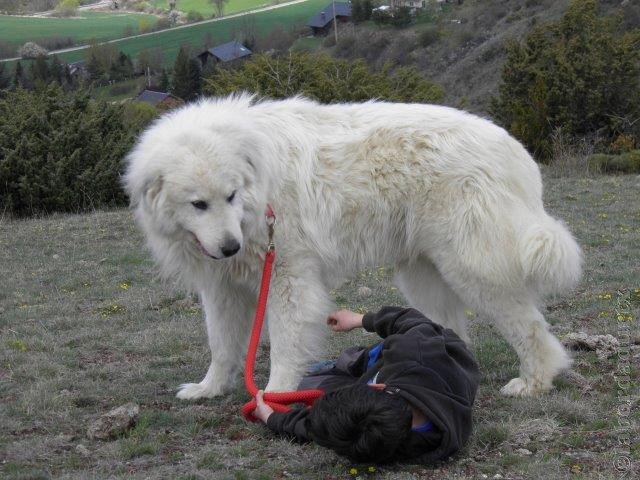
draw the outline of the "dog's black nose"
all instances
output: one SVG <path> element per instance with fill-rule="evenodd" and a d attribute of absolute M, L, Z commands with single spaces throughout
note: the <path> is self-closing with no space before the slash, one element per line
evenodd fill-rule
<path fill-rule="evenodd" d="M 234 239 L 230 239 L 232 240 L 227 240 L 223 246 L 221 247 L 221 251 L 225 257 L 229 257 L 232 256 L 238 252 L 240 248 L 240 245 L 238 241 Z"/>

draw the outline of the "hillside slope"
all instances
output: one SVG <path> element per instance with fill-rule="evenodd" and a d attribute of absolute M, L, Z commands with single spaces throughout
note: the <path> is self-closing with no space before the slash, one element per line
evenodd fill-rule
<path fill-rule="evenodd" d="M 429 78 L 442 85 L 445 91 L 444 103 L 482 114 L 487 113 L 491 96 L 496 94 L 505 58 L 505 44 L 511 39 L 522 40 L 535 25 L 560 20 L 571 0 L 467 0 L 461 5 L 447 5 L 443 11 L 404 29 L 399 30 L 391 27 L 381 27 L 368 22 L 344 31 L 337 45 L 330 48 L 334 55 L 345 58 L 363 57 L 371 64 L 381 67 L 386 61 L 396 65 L 414 65 Z M 640 26 L 640 6 L 639 2 L 600 1 L 600 8 L 603 14 L 621 13 L 620 26 L 625 29 Z M 325 44 L 333 43 L 328 39 Z"/>

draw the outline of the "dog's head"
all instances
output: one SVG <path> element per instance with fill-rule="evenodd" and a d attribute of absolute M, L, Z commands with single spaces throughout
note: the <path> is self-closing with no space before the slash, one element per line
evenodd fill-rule
<path fill-rule="evenodd" d="M 138 143 L 128 157 L 128 167 L 124 182 L 139 221 L 148 235 L 159 235 L 174 243 L 178 242 L 193 253 L 204 255 L 213 259 L 221 259 L 232 256 L 241 251 L 246 234 L 244 226 L 247 219 L 263 210 L 266 200 L 259 184 L 261 147 L 260 140 L 248 127 L 235 122 L 221 123 L 215 103 L 203 103 L 188 106 L 157 121 L 142 135 Z"/>

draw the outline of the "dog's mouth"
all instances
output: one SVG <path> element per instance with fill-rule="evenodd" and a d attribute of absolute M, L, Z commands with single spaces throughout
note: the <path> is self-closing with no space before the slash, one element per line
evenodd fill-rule
<path fill-rule="evenodd" d="M 201 253 L 206 256 L 217 260 L 220 257 L 217 257 L 209 253 L 202 244 L 199 240 L 197 236 L 192 232 L 188 232 L 192 235 L 194 242 L 198 248 Z"/>

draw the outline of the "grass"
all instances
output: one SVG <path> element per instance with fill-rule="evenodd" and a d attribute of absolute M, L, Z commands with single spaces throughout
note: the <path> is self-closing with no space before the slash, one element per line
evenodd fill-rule
<path fill-rule="evenodd" d="M 292 27 L 305 24 L 309 18 L 325 5 L 327 0 L 308 0 L 302 3 L 284 7 L 277 9 L 234 18 L 226 19 L 211 23 L 191 26 L 187 28 L 163 31 L 145 37 L 121 40 L 114 43 L 115 47 L 135 58 L 140 51 L 156 47 L 161 47 L 164 53 L 165 65 L 172 65 L 181 45 L 188 44 L 197 49 L 202 47 L 206 37 L 212 37 L 217 44 L 227 42 L 240 35 L 244 31 L 249 31 L 256 35 L 263 35 L 272 31 L 275 27 L 284 25 Z M 59 55 L 63 61 L 71 62 L 83 59 L 86 54 L 83 50 Z"/>
<path fill-rule="evenodd" d="M 176 9 L 185 12 L 195 11 L 201 13 L 206 19 L 217 13 L 213 4 L 210 0 L 178 0 L 176 3 Z M 275 0 L 230 0 L 224 7 L 224 15 L 255 9 L 277 3 L 282 3 Z M 149 3 L 157 7 L 168 8 L 168 0 L 153 0 Z"/>
<path fill-rule="evenodd" d="M 300 446 L 271 436 L 262 426 L 244 423 L 237 412 L 246 396 L 241 386 L 225 397 L 191 403 L 177 400 L 174 395 L 179 383 L 201 379 L 209 362 L 201 310 L 197 301 L 157 281 L 156 270 L 127 209 L 78 215 L 54 215 L 40 219 L 4 220 L 0 224 L 0 465 L 0 478 L 118 478 L 263 479 L 273 478 L 344 479 L 354 465 L 315 445 Z M 470 314 L 473 343 L 483 374 L 474 413 L 474 433 L 467 447 L 452 461 L 436 468 L 411 465 L 380 467 L 375 474 L 362 474 L 360 478 L 427 479 L 526 478 L 623 478 L 615 466 L 624 432 L 631 439 L 628 457 L 640 462 L 637 395 L 627 416 L 619 413 L 625 405 L 615 379 L 628 372 L 631 392 L 639 391 L 638 348 L 634 347 L 632 356 L 601 360 L 592 352 L 574 352 L 574 366 L 590 389 L 566 376 L 556 381 L 556 390 L 540 398 L 516 399 L 500 397 L 497 389 L 517 372 L 517 357 L 485 321 Z M 637 176 L 555 177 L 546 175 L 545 203 L 552 213 L 566 220 L 585 250 L 585 280 L 575 292 L 550 303 L 546 315 L 558 337 L 573 331 L 621 336 L 629 326 L 633 342 L 640 342 L 640 269 L 640 181 Z M 382 267 L 365 271 L 333 293 L 336 304 L 361 311 L 404 302 L 391 282 L 391 272 Z M 121 438 L 105 442 L 86 439 L 86 426 L 99 415 L 130 400 L 140 405 L 139 425 Z M 371 342 L 371 336 L 355 333 L 332 336 L 327 355 L 334 355 L 350 344 Z M 263 351 L 259 359 L 259 384 L 267 377 L 267 357 Z M 370 297 L 357 296 L 361 285 L 372 289 Z"/>
<path fill-rule="evenodd" d="M 24 17 L 0 15 L 0 41 L 19 46 L 28 41 L 37 41 L 41 39 L 55 37 L 71 37 L 79 44 L 87 43 L 92 38 L 102 41 L 122 37 L 125 29 L 130 28 L 133 32 L 137 32 L 141 21 L 155 23 L 157 16 L 135 13 L 128 13 L 122 14 L 82 11 L 80 18 L 30 17 Z"/>

